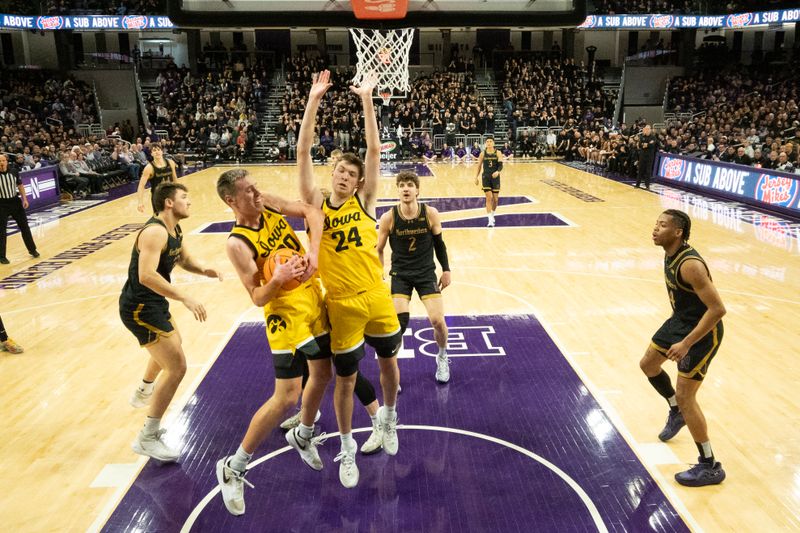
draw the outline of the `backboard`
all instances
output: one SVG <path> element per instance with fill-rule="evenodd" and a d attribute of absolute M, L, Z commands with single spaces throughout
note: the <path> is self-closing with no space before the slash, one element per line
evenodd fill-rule
<path fill-rule="evenodd" d="M 397 28 L 404 27 L 427 28 L 433 27 L 446 28 L 536 27 L 577 26 L 586 18 L 586 0 L 407 0 L 407 14 L 401 19 L 370 19 L 356 18 L 351 0 L 168 0 L 168 15 L 176 26 L 187 28 L 219 28 L 364 27 Z M 366 0 L 370 4 L 377 7 L 394 0 Z"/>

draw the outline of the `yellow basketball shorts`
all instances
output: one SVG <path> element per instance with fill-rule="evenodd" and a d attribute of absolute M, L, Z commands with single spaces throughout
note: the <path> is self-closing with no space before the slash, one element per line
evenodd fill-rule
<path fill-rule="evenodd" d="M 360 294 L 339 299 L 326 296 L 326 303 L 331 329 L 331 349 L 334 354 L 352 351 L 364 342 L 364 336 L 377 337 L 389 337 L 396 334 L 401 330 L 389 289 L 385 284 L 381 283 L 375 287 Z"/>
<path fill-rule="evenodd" d="M 312 359 L 315 354 L 313 348 L 305 349 L 307 345 L 330 331 L 321 290 L 319 282 L 312 282 L 293 290 L 274 300 L 264 308 L 266 323 L 266 331 L 270 348 L 274 355 L 283 354 L 292 354 L 297 349 L 303 349 Z"/>

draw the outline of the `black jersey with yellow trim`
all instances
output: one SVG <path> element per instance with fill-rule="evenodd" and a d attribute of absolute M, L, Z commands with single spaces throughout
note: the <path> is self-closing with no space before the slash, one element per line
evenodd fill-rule
<path fill-rule="evenodd" d="M 673 315 L 685 323 L 697 324 L 708 308 L 702 301 L 691 286 L 683 280 L 680 274 L 680 268 L 687 260 L 699 260 L 711 277 L 710 272 L 704 260 L 694 248 L 685 242 L 673 256 L 665 256 L 664 269 L 665 282 L 673 310 Z"/>

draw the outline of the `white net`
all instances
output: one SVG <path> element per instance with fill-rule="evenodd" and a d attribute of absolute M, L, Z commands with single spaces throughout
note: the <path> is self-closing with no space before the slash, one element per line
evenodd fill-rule
<path fill-rule="evenodd" d="M 357 58 L 356 73 L 353 81 L 353 85 L 360 85 L 367 75 L 374 72 L 378 77 L 376 89 L 386 104 L 391 95 L 393 90 L 405 92 L 410 90 L 408 65 L 409 61 L 409 53 L 414 34 L 414 28 L 390 30 L 362 29 L 349 29 L 357 48 Z"/>

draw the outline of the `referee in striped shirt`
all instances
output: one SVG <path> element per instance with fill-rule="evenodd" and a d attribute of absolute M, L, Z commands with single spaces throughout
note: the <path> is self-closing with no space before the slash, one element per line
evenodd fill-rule
<path fill-rule="evenodd" d="M 6 254 L 7 234 L 7 224 L 9 216 L 13 218 L 21 232 L 24 243 L 30 254 L 35 258 L 39 257 L 28 223 L 25 211 L 29 206 L 22 183 L 16 172 L 8 169 L 8 156 L 0 152 L 0 220 L 2 220 L 2 233 L 0 233 L 0 263 L 9 264 Z"/>

